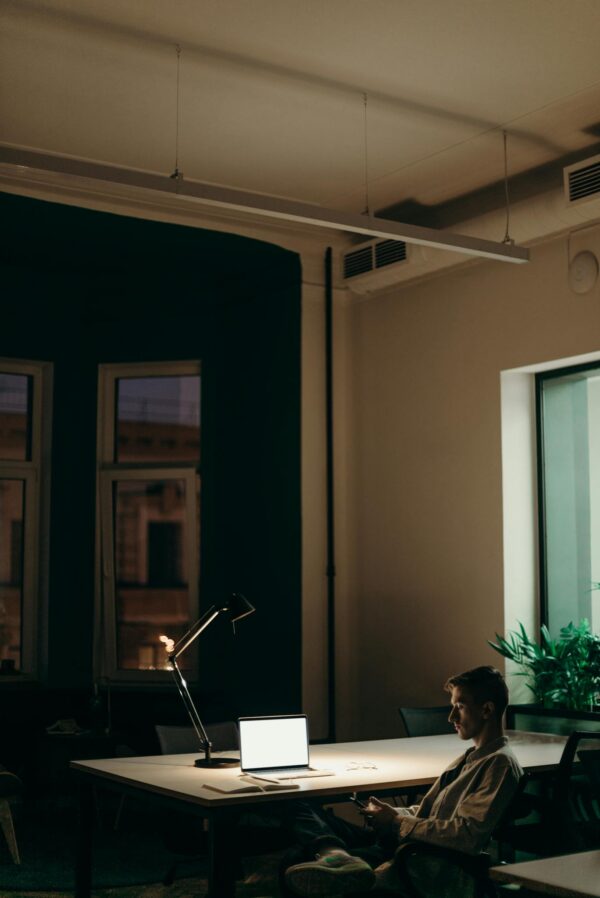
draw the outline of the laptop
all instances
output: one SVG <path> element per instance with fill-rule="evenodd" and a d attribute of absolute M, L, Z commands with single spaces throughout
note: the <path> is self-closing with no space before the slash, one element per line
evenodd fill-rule
<path fill-rule="evenodd" d="M 306 714 L 289 715 L 258 717 L 243 717 L 238 719 L 241 763 L 241 768 L 244 773 L 272 779 L 276 781 L 300 778 L 333 775 L 334 771 L 310 767 L 309 754 L 308 723 Z"/>

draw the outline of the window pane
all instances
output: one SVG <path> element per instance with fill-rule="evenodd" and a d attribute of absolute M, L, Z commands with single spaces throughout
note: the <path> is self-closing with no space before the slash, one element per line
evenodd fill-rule
<path fill-rule="evenodd" d="M 594 369 L 541 380 L 543 468 L 542 479 L 544 517 L 544 543 L 545 569 L 543 573 L 549 630 L 553 636 L 558 636 L 560 628 L 587 617 L 595 632 L 600 632 L 600 373 Z"/>
<path fill-rule="evenodd" d="M 13 661 L 15 669 L 19 669 L 21 665 L 21 624 L 23 593 L 23 539 L 24 517 L 25 483 L 21 480 L 0 479 L 0 662 L 4 671 Z"/>
<path fill-rule="evenodd" d="M 32 380 L 31 376 L 6 373 L 0 373 L 0 458 L 14 460 L 30 460 L 31 404 Z"/>
<path fill-rule="evenodd" d="M 200 375 L 188 376 L 125 377 L 117 379 L 117 398 L 115 456 L 116 462 L 198 461 L 200 452 Z"/>
<path fill-rule="evenodd" d="M 165 667 L 165 649 L 159 638 L 164 634 L 176 641 L 189 627 L 191 622 L 190 591 L 186 553 L 187 537 L 187 507 L 186 484 L 183 479 L 120 480 L 114 484 L 117 651 L 118 669 L 152 669 Z M 181 658 L 183 668 L 193 667 L 194 653 L 192 649 Z M 191 497 L 197 508 L 199 498 Z"/>

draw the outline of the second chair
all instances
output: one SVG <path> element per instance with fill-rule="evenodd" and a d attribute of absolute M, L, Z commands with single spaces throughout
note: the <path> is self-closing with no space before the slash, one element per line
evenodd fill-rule
<path fill-rule="evenodd" d="M 174 726 L 156 724 L 155 729 L 162 754 L 172 754 L 189 753 L 200 751 L 199 740 L 195 730 L 190 726 Z M 239 750 L 239 735 L 237 725 L 234 721 L 225 721 L 206 725 L 206 731 L 211 743 L 213 751 L 222 751 Z"/>
<path fill-rule="evenodd" d="M 399 706 L 398 711 L 407 737 L 412 737 L 438 735 L 455 732 L 454 726 L 449 721 L 450 705 L 442 705 L 444 706 L 417 707 Z"/>

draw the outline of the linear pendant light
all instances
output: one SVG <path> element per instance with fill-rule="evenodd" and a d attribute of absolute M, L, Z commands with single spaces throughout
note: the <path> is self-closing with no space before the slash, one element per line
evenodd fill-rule
<path fill-rule="evenodd" d="M 353 213 L 330 209 L 317 205 L 278 198 L 176 177 L 120 167 L 5 145 L 0 147 L 0 164 L 19 169 L 20 175 L 29 170 L 33 173 L 48 172 L 122 185 L 173 195 L 182 200 L 296 223 L 386 239 L 398 240 L 480 257 L 515 263 L 523 263 L 529 261 L 529 250 L 509 243 L 499 243 L 474 237 L 391 221 L 368 214 Z"/>

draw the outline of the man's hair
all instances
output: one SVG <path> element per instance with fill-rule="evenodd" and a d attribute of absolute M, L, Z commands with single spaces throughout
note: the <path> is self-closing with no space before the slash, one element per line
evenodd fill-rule
<path fill-rule="evenodd" d="M 490 666 L 481 666 L 449 678 L 443 688 L 450 693 L 454 687 L 463 687 L 468 690 L 475 701 L 480 704 L 490 701 L 494 703 L 496 718 L 501 719 L 509 701 L 508 689 L 500 671 Z"/>

